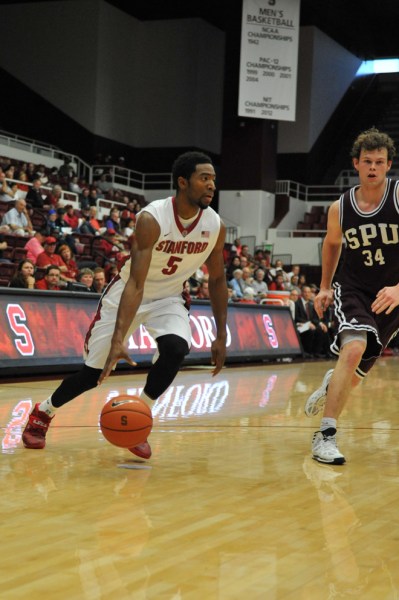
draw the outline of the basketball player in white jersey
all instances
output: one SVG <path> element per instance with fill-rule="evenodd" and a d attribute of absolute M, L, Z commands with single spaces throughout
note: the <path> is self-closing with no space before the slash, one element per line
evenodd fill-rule
<path fill-rule="evenodd" d="M 198 152 L 189 152 L 178 157 L 173 166 L 173 180 L 177 191 L 176 196 L 152 202 L 139 213 L 130 258 L 109 285 L 101 298 L 97 312 L 85 339 L 85 364 L 79 372 L 65 379 L 48 399 L 36 405 L 30 416 L 22 437 L 25 448 L 44 449 L 46 433 L 56 410 L 77 396 L 103 382 L 121 359 L 135 366 L 125 345 L 129 337 L 140 325 L 144 325 L 157 343 L 157 350 L 141 396 L 149 404 L 160 396 L 173 381 L 191 345 L 191 332 L 187 302 L 183 294 L 184 282 L 205 262 L 209 272 L 209 292 L 216 325 L 216 336 L 211 349 L 214 376 L 219 372 L 224 364 L 226 348 L 227 290 L 223 256 L 225 237 L 225 226 L 210 205 L 215 191 L 215 171 L 210 157 Z M 147 441 L 131 449 L 134 454 L 143 458 L 151 458 L 151 449 Z"/>
<path fill-rule="evenodd" d="M 347 191 L 329 209 L 327 232 L 322 251 L 322 279 L 319 292 L 314 303 L 318 316 L 322 317 L 324 311 L 333 301 L 338 330 L 331 349 L 339 358 L 336 367 L 325 374 L 321 387 L 310 395 L 305 406 L 307 416 L 315 415 L 324 408 L 320 429 L 314 434 L 312 444 L 312 457 L 319 462 L 340 465 L 345 463 L 345 457 L 338 449 L 336 441 L 337 421 L 348 399 L 351 388 L 355 387 L 367 374 L 390 341 L 399 330 L 399 193 L 399 182 L 386 178 L 396 151 L 393 140 L 386 134 L 373 128 L 360 134 L 355 141 L 352 150 L 353 166 L 358 171 L 360 184 Z M 343 236 L 346 243 L 342 264 L 336 274 L 332 292 L 332 282 L 340 257 Z"/>

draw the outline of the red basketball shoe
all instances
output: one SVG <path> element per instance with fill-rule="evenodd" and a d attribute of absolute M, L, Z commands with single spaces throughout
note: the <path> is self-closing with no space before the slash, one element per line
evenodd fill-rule
<path fill-rule="evenodd" d="M 147 441 L 144 442 L 128 450 L 137 456 L 144 459 L 148 459 L 151 457 L 152 453 L 151 447 Z"/>
<path fill-rule="evenodd" d="M 29 417 L 27 425 L 26 425 L 22 435 L 22 440 L 25 447 L 32 449 L 44 449 L 46 442 L 45 437 L 50 424 L 53 417 L 50 417 L 45 413 L 39 410 L 39 404 L 36 404 Z"/>

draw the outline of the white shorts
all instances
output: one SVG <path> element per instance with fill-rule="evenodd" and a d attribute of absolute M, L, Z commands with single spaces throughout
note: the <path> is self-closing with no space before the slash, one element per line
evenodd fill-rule
<path fill-rule="evenodd" d="M 143 324 L 154 340 L 163 335 L 172 334 L 180 336 L 187 341 L 189 348 L 191 344 L 191 330 L 188 311 L 185 307 L 183 298 L 177 297 L 169 297 L 164 299 L 152 301 L 140 306 L 125 338 L 125 344 L 131 334 Z M 110 349 L 111 341 L 114 332 L 116 317 L 121 295 L 126 284 L 120 279 L 108 287 L 99 303 L 97 311 L 86 337 L 84 357 L 86 365 L 93 368 L 103 369 Z"/>

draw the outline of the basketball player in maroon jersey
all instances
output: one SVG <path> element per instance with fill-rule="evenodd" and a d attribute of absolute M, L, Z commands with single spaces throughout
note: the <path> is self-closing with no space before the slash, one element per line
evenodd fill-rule
<path fill-rule="evenodd" d="M 187 303 L 182 294 L 185 281 L 203 264 L 207 264 L 209 275 L 209 294 L 216 325 L 216 337 L 212 344 L 211 352 L 214 376 L 220 371 L 224 363 L 226 350 L 227 286 L 224 268 L 223 250 L 225 239 L 225 227 L 217 214 L 210 206 L 215 190 L 215 171 L 210 157 L 198 152 L 189 152 L 178 157 L 173 166 L 173 180 L 177 191 L 175 196 L 152 202 L 139 213 L 130 258 L 110 284 L 101 298 L 98 309 L 85 339 L 85 363 L 80 371 L 65 379 L 49 398 L 36 405 L 30 416 L 22 437 L 25 448 L 44 449 L 46 433 L 56 410 L 82 393 L 103 382 L 120 359 L 134 365 L 125 346 L 130 335 L 143 324 L 158 345 L 141 397 L 149 404 L 163 393 L 173 381 L 191 345 L 191 332 Z M 148 459 L 151 455 L 151 449 L 147 441 L 131 449 L 135 455 Z"/>
<path fill-rule="evenodd" d="M 358 172 L 360 184 L 347 191 L 331 206 L 328 216 L 327 232 L 322 251 L 322 274 L 320 290 L 313 303 L 320 318 L 324 311 L 333 301 L 338 327 L 337 335 L 331 346 L 331 351 L 339 356 L 336 367 L 327 372 L 319 389 L 309 396 L 305 406 L 305 413 L 309 416 L 315 415 L 324 408 L 320 429 L 312 438 L 312 457 L 319 462 L 340 465 L 345 463 L 345 457 L 338 449 L 336 441 L 337 421 L 348 399 L 350 392 L 367 374 L 399 328 L 399 211 L 398 182 L 387 178 L 395 153 L 394 141 L 386 134 L 373 128 L 360 134 L 355 141 L 351 153 L 354 167 Z M 341 252 L 343 236 L 345 240 L 345 249 L 342 263 L 333 282 Z"/>

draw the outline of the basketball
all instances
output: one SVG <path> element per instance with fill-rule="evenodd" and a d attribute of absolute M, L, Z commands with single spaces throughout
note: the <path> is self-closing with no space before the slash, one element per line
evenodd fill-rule
<path fill-rule="evenodd" d="M 151 411 L 147 404 L 138 397 L 127 395 L 120 395 L 109 400 L 104 406 L 101 412 L 100 419 L 100 424 L 101 430 L 105 438 L 112 444 L 119 447 L 128 448 L 132 448 L 146 440 L 151 431 L 153 422 Z"/>

